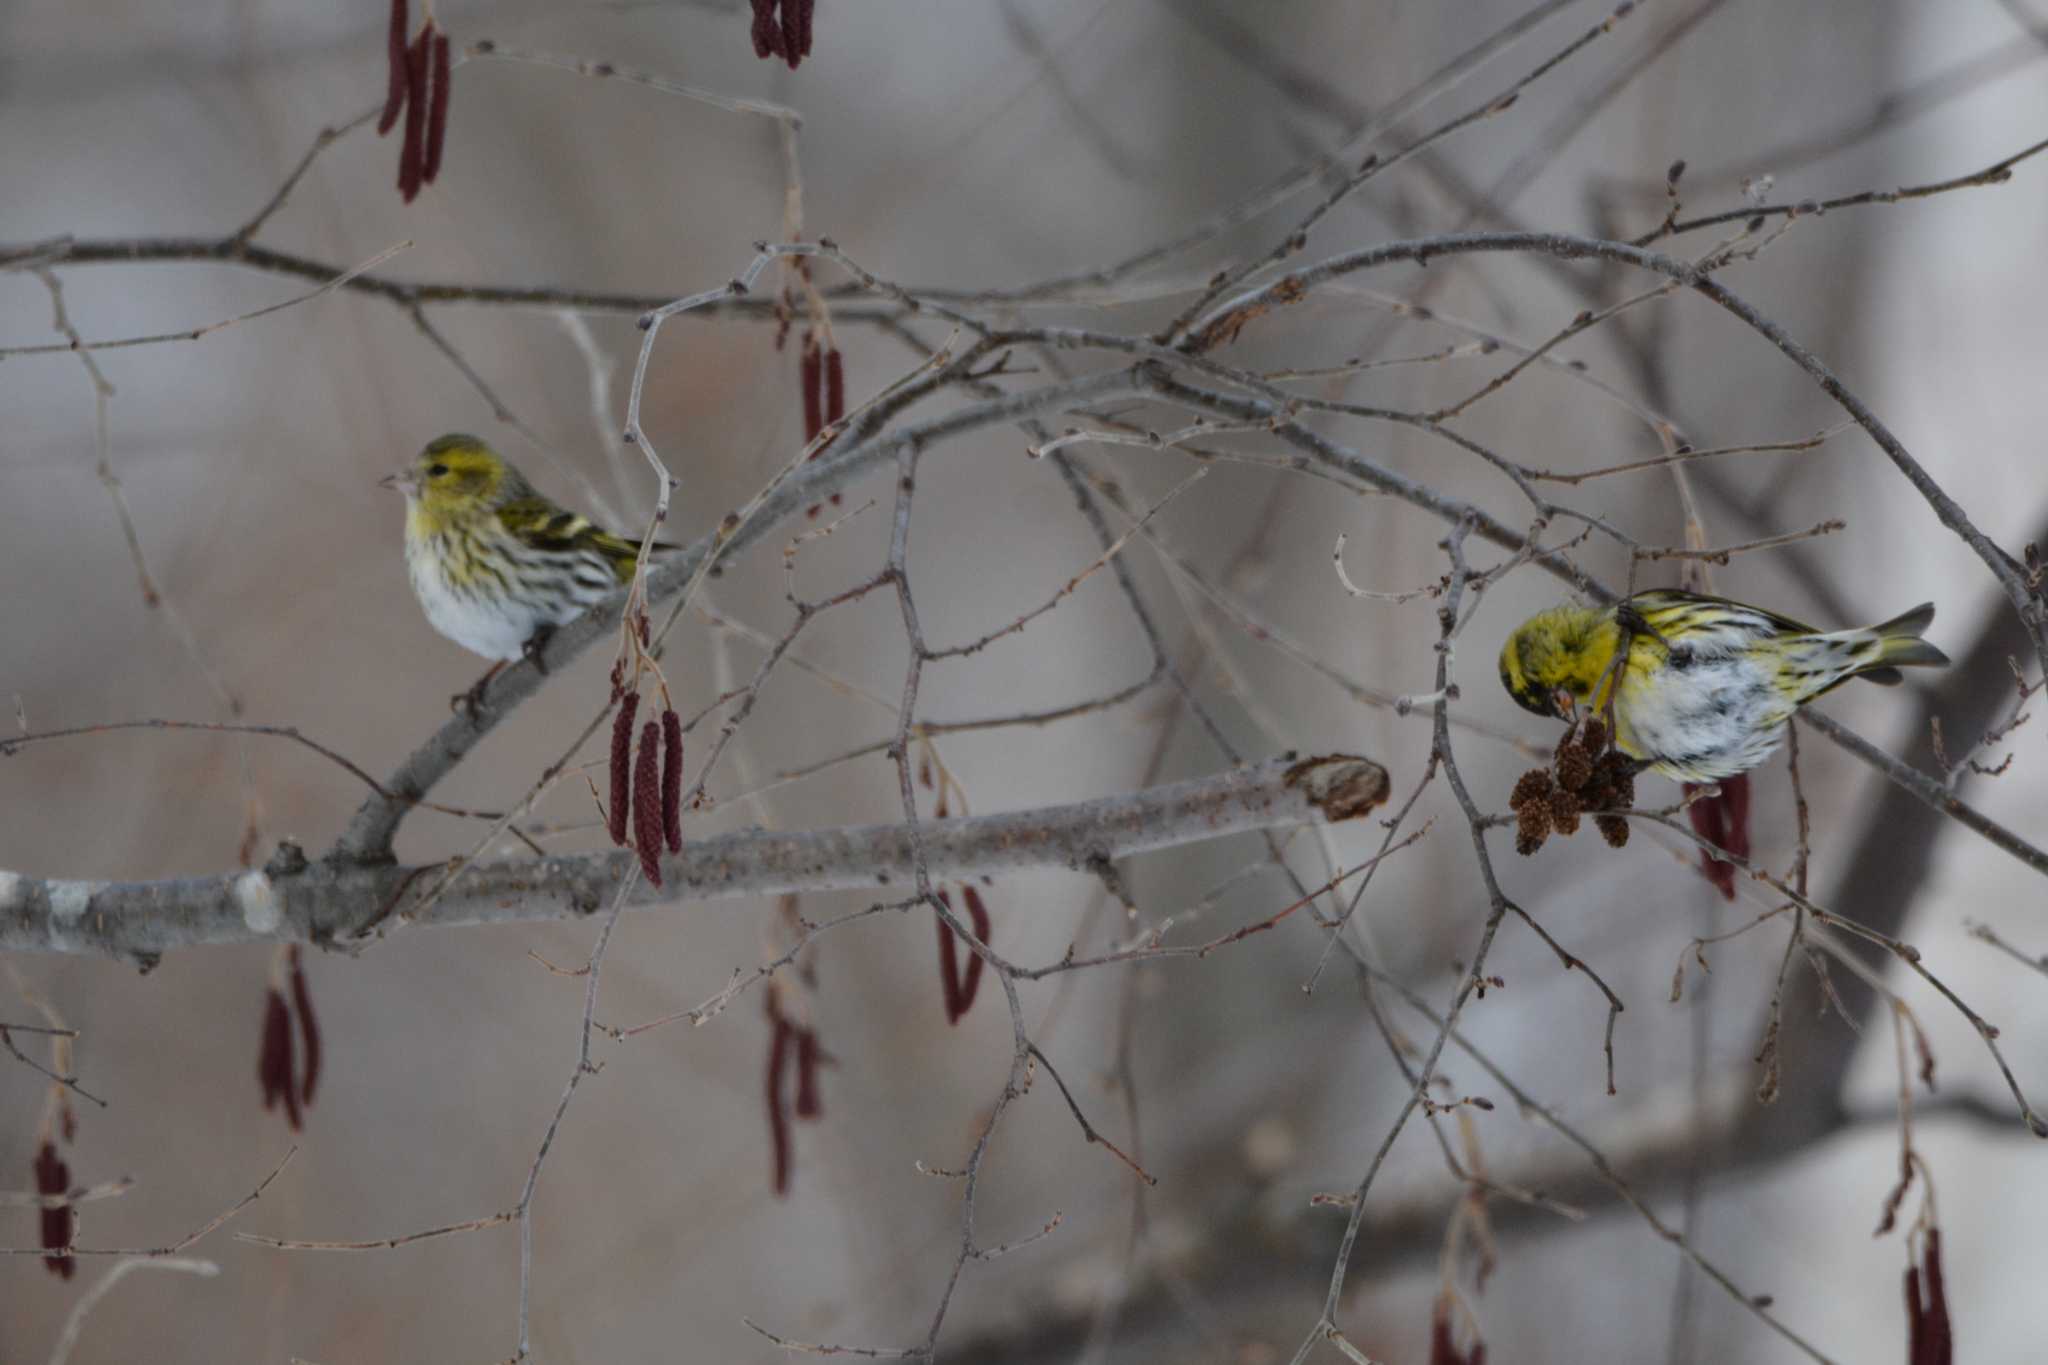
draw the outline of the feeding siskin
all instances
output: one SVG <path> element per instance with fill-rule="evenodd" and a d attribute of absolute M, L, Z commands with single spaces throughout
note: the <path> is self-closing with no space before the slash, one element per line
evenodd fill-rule
<path fill-rule="evenodd" d="M 497 661 L 514 660 L 555 627 L 568 622 L 630 580 L 641 543 L 605 531 L 539 494 L 515 468 L 475 436 L 449 433 L 430 443 L 406 470 L 380 481 L 406 495 L 406 556 L 412 585 L 430 623 L 441 633 L 471 651 Z"/>
<path fill-rule="evenodd" d="M 1646 766 L 1683 782 L 1709 782 L 1755 768 L 1775 749 L 1794 710 L 1854 676 L 1895 685 L 1899 666 L 1946 665 L 1949 659 L 1921 637 L 1935 615 L 1930 603 L 1876 626 L 1828 633 L 1729 599 L 1658 589 L 1606 608 L 1565 606 L 1538 613 L 1516 628 L 1502 648 L 1499 664 L 1502 683 L 1519 705 L 1541 716 L 1562 717 L 1573 702 L 1603 710 L 1611 683 L 1609 671 L 1627 628 L 1631 634 L 1613 705 L 1617 747 Z"/>

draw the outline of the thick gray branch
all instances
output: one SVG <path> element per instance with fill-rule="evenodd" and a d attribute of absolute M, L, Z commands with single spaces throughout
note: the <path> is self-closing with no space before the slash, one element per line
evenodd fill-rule
<path fill-rule="evenodd" d="M 173 948 L 252 942 L 328 942 L 346 939 L 375 922 L 447 925 L 562 918 L 593 912 L 606 902 L 636 857 L 627 849 L 609 852 L 476 865 L 416 919 L 405 907 L 438 881 L 438 868 L 279 858 L 266 870 L 151 882 L 91 883 L 0 872 L 0 950 L 103 954 L 147 963 Z M 922 822 L 919 828 L 925 863 L 934 882 L 1029 868 L 1074 868 L 1236 833 L 1359 818 L 1386 800 L 1389 776 L 1379 764 L 1354 756 L 1285 757 L 1197 779 L 1102 799 L 985 817 Z M 636 885 L 630 902 L 643 904 L 873 888 L 910 882 L 913 854 L 908 827 L 896 823 L 793 833 L 745 830 L 690 844 L 662 862 L 664 890 Z"/>

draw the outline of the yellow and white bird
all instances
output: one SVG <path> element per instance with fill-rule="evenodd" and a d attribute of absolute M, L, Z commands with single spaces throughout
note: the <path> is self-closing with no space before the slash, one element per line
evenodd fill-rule
<path fill-rule="evenodd" d="M 471 651 L 501 663 L 516 659 L 632 578 L 641 542 L 610 533 L 543 496 L 508 462 L 474 435 L 448 434 L 428 444 L 407 469 L 380 481 L 406 495 L 405 551 L 412 585 L 430 623 L 442 634 Z M 675 548 L 657 542 L 656 551 Z"/>
<path fill-rule="evenodd" d="M 1673 590 L 1655 590 L 1606 608 L 1564 606 L 1537 613 L 1514 630 L 1502 648 L 1499 663 L 1502 684 L 1520 706 L 1541 716 L 1563 717 L 1574 702 L 1602 712 L 1612 689 L 1617 747 L 1650 769 L 1685 782 L 1710 782 L 1755 768 L 1773 751 L 1795 710 L 1854 676 L 1895 685 L 1900 666 L 1940 666 L 1950 660 L 1921 636 L 1935 616 L 1930 602 L 1876 626 L 1825 633 L 1769 611 L 1721 598 Z M 1629 642 L 1626 663 L 1611 669 L 1625 635 Z"/>

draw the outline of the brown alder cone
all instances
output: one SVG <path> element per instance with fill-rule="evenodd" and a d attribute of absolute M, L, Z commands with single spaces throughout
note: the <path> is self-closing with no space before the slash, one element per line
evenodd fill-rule
<path fill-rule="evenodd" d="M 1561 835 L 1568 836 L 1575 834 L 1579 826 L 1583 807 L 1579 797 L 1568 791 L 1556 790 L 1549 796 L 1548 805 L 1551 824 L 1554 830 Z"/>
<path fill-rule="evenodd" d="M 1576 791 L 1585 786 L 1593 774 L 1593 761 L 1585 746 L 1576 742 L 1568 742 L 1561 746 L 1556 756 L 1555 771 L 1558 784 L 1568 790 Z"/>
<path fill-rule="evenodd" d="M 1520 777 L 1512 791 L 1509 802 L 1510 808 L 1518 808 L 1532 799 L 1548 799 L 1554 788 L 1553 778 L 1546 769 L 1531 769 Z"/>

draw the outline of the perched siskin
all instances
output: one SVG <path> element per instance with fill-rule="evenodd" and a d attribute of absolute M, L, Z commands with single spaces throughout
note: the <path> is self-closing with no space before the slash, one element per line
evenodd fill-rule
<path fill-rule="evenodd" d="M 496 661 L 514 660 L 555 627 L 571 620 L 630 580 L 640 543 L 607 532 L 540 495 L 515 468 L 474 435 L 448 434 L 430 443 L 407 469 L 380 481 L 406 495 L 406 557 L 413 587 L 429 621 L 439 632 L 468 649 Z"/>
<path fill-rule="evenodd" d="M 1934 617 L 1930 603 L 1876 626 L 1825 633 L 1773 613 L 1717 597 L 1658 589 L 1609 608 L 1560 607 L 1536 614 L 1515 629 L 1502 648 L 1499 665 L 1503 685 L 1520 706 L 1541 716 L 1562 716 L 1571 701 L 1605 709 L 1612 665 L 1626 629 L 1633 633 L 1614 697 L 1615 742 L 1625 754 L 1670 777 L 1689 782 L 1710 782 L 1756 767 L 1776 747 L 1794 710 L 1853 676 L 1891 685 L 1901 680 L 1896 667 L 1949 663 L 1942 651 L 1920 638 Z"/>

